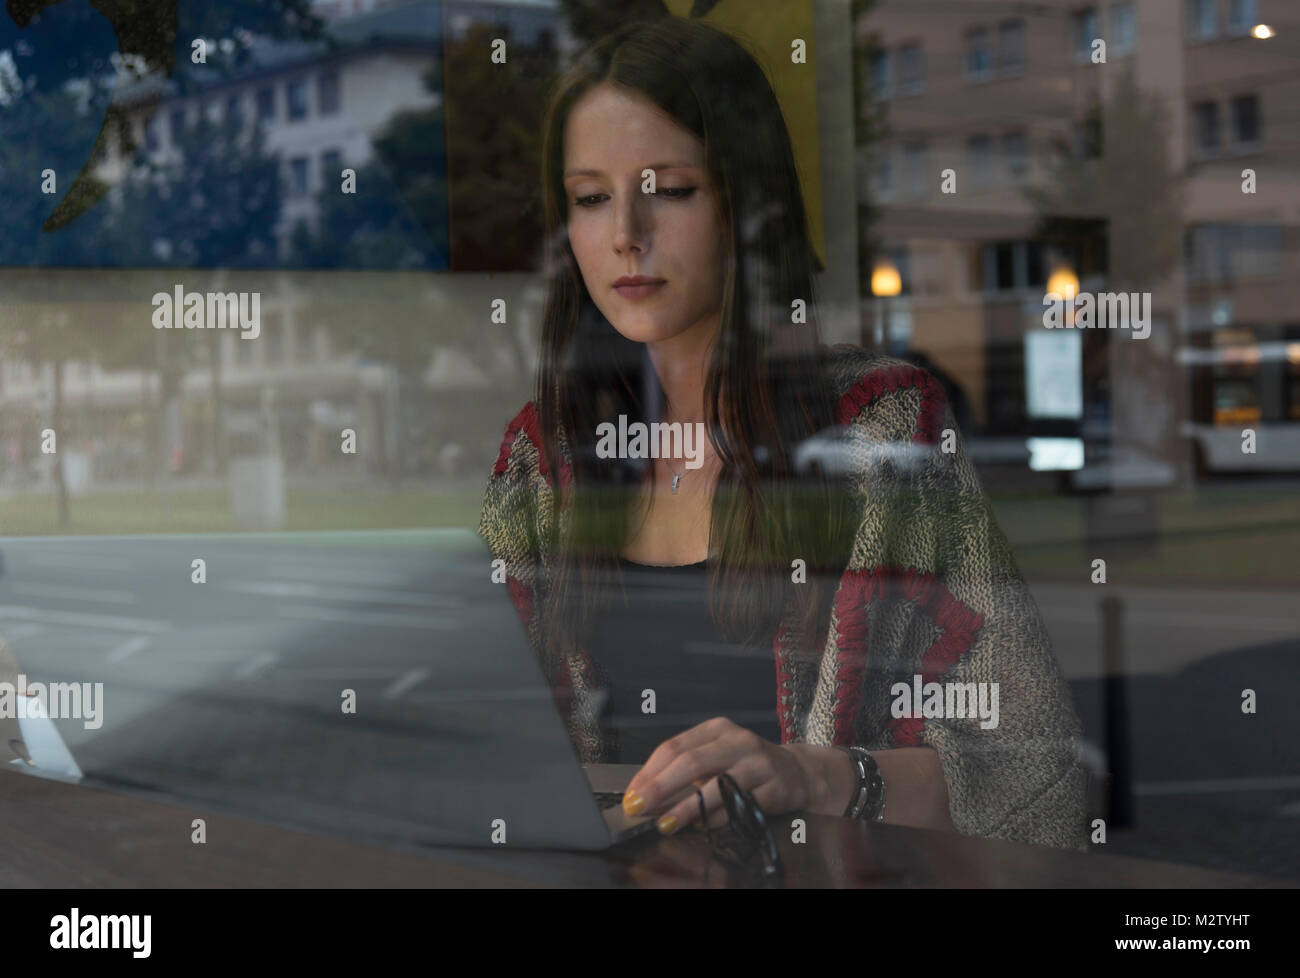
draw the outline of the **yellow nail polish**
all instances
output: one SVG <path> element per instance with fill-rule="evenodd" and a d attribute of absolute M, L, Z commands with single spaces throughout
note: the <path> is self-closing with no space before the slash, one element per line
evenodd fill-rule
<path fill-rule="evenodd" d="M 640 795 L 632 794 L 624 796 L 623 803 L 623 807 L 628 814 L 635 815 L 639 813 L 644 806 L 644 800 Z"/>
<path fill-rule="evenodd" d="M 675 831 L 677 824 L 677 820 L 675 816 L 671 815 L 665 815 L 658 820 L 657 827 L 662 834 L 670 834 Z"/>

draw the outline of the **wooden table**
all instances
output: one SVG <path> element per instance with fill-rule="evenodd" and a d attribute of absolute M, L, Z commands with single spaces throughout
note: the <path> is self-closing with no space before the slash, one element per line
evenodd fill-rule
<path fill-rule="evenodd" d="M 688 832 L 673 838 L 648 837 L 623 850 L 598 854 L 523 851 L 396 848 L 307 832 L 171 802 L 166 803 L 84 785 L 72 785 L 5 771 L 0 773 L 0 829 L 5 843 L 0 858 L 0 887 L 554 887 L 717 887 L 753 885 L 732 875 L 709 853 L 702 833 Z M 1139 887 L 1220 888 L 1286 885 L 1269 880 L 1093 852 L 1077 853 L 887 825 L 872 825 L 828 816 L 806 815 L 806 843 L 790 842 L 790 816 L 774 820 L 789 887 Z M 193 818 L 206 820 L 206 843 L 191 842 Z"/>

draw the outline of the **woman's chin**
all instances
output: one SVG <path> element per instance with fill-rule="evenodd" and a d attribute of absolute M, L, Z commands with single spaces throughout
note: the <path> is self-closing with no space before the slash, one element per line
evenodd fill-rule
<path fill-rule="evenodd" d="M 659 342 L 668 339 L 681 332 L 680 328 L 667 327 L 660 323 L 640 321 L 628 322 L 621 321 L 612 323 L 617 332 L 625 338 L 631 341 L 641 343 Z"/>

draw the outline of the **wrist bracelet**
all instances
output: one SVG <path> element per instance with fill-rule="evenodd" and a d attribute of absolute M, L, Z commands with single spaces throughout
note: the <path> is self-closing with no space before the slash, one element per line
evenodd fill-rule
<path fill-rule="evenodd" d="M 853 795 L 843 816 L 879 822 L 883 821 L 885 794 L 884 780 L 874 759 L 866 749 L 857 746 L 844 748 L 853 759 L 858 773 L 858 781 Z"/>
<path fill-rule="evenodd" d="M 849 756 L 857 770 L 857 780 L 853 791 L 842 817 L 848 818 L 856 817 L 855 813 L 864 799 L 868 778 L 864 763 L 857 753 L 850 748 L 842 748 Z"/>

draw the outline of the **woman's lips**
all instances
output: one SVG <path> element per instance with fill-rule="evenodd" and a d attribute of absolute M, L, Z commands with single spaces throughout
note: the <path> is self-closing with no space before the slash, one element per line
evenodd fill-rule
<path fill-rule="evenodd" d="M 632 285 L 615 286 L 615 291 L 622 297 L 626 299 L 641 299 L 653 295 L 666 283 L 662 281 Z"/>

